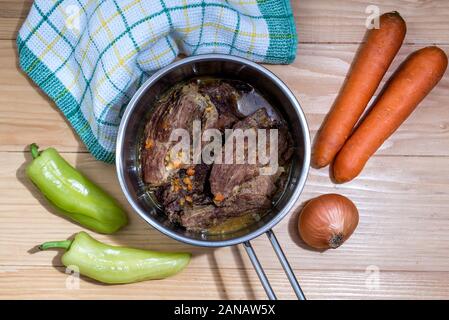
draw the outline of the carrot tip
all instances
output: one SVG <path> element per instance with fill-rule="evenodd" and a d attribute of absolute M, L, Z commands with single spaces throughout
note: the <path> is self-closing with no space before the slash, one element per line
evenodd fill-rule
<path fill-rule="evenodd" d="M 312 154 L 311 166 L 314 168 L 319 169 L 327 166 L 330 163 L 327 160 L 322 157 L 319 158 L 313 155 Z"/>

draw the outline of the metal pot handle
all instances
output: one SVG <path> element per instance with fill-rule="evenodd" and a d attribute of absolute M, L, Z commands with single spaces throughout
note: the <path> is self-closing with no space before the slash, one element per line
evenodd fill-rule
<path fill-rule="evenodd" d="M 270 230 L 265 233 L 269 239 L 276 254 L 287 276 L 296 295 L 299 300 L 306 300 L 303 292 L 289 263 L 272 230 Z M 243 244 L 251 261 L 256 272 L 267 295 L 270 300 L 276 300 L 277 298 L 262 267 L 258 259 L 254 250 L 249 241 L 243 242 Z"/>

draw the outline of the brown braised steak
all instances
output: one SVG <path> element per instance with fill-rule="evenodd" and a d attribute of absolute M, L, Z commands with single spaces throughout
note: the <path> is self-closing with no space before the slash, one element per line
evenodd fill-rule
<path fill-rule="evenodd" d="M 260 174 L 260 168 L 264 166 L 258 162 L 255 164 L 214 164 L 212 170 L 210 180 L 211 190 L 216 198 L 218 194 L 226 200 L 233 192 L 237 188 L 243 183 L 251 180 Z M 291 148 L 291 137 L 283 124 L 277 120 L 270 119 L 264 109 L 260 109 L 253 114 L 236 123 L 233 128 L 236 129 L 278 129 L 278 140 L 279 144 L 278 157 L 279 164 L 282 166 L 290 159 L 292 151 Z M 267 136 L 267 150 L 269 150 L 269 140 Z M 225 158 L 222 155 L 222 160 Z"/>
<path fill-rule="evenodd" d="M 221 130 L 229 128 L 241 118 L 244 116 L 238 111 L 238 106 L 237 102 L 240 94 L 235 87 L 226 82 L 222 81 L 211 80 L 207 80 L 200 82 L 200 93 L 208 96 L 218 111 L 219 116 L 218 117 L 217 128 Z"/>
<path fill-rule="evenodd" d="M 145 138 L 142 150 L 143 180 L 152 187 L 162 186 L 168 183 L 169 177 L 181 168 L 186 167 L 179 160 L 167 158 L 171 147 L 177 143 L 177 141 L 171 142 L 169 140 L 171 134 L 174 129 L 184 129 L 191 133 L 194 120 L 201 121 L 203 129 L 214 128 L 218 119 L 218 113 L 215 107 L 207 96 L 200 94 L 198 85 L 192 82 L 188 84 L 174 88 L 170 93 L 163 97 L 155 108 L 145 128 Z"/>
<path fill-rule="evenodd" d="M 162 205 L 170 221 L 180 224 L 189 230 L 201 231 L 216 226 L 230 218 L 250 214 L 262 215 L 271 208 L 273 195 L 279 190 L 284 178 L 284 167 L 291 157 L 292 141 L 286 125 L 282 120 L 270 118 L 265 109 L 260 109 L 247 117 L 242 116 L 237 107 L 239 91 L 247 88 L 239 88 L 242 84 L 216 80 L 193 81 L 173 89 L 158 102 L 145 128 L 145 140 L 142 152 L 143 180 L 154 189 L 156 198 Z M 215 128 L 221 130 L 232 128 L 237 129 L 278 129 L 279 152 L 279 170 L 271 175 L 261 175 L 259 169 L 264 166 L 257 161 L 256 164 L 216 164 L 210 165 L 202 164 L 192 165 L 179 163 L 178 159 L 172 159 L 167 156 L 171 147 L 177 142 L 169 142 L 170 132 L 181 127 L 191 133 L 193 120 L 201 120 L 202 129 Z M 271 147 L 267 141 L 267 148 Z"/>

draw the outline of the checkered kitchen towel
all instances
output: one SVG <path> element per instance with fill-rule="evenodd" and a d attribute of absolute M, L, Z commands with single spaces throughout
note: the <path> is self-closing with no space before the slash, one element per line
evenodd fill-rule
<path fill-rule="evenodd" d="M 213 53 L 231 54 L 266 63 L 291 63 L 296 55 L 297 37 L 291 6 L 288 0 L 105 0 L 101 1 L 87 0 L 35 0 L 30 12 L 18 35 L 17 42 L 21 68 L 58 106 L 91 152 L 96 158 L 110 163 L 114 161 L 115 140 L 122 113 L 134 92 L 153 72 L 172 62 L 179 53 L 190 55 Z"/>

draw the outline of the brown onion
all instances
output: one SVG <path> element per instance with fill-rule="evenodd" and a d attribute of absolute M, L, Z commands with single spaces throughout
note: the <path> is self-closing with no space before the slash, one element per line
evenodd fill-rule
<path fill-rule="evenodd" d="M 349 238 L 357 226 L 359 219 L 358 210 L 351 200 L 341 195 L 335 194 L 325 194 L 311 200 L 306 204 L 301 213 L 298 226 L 300 235 L 306 244 L 314 248 L 321 249 L 336 248 Z"/>

